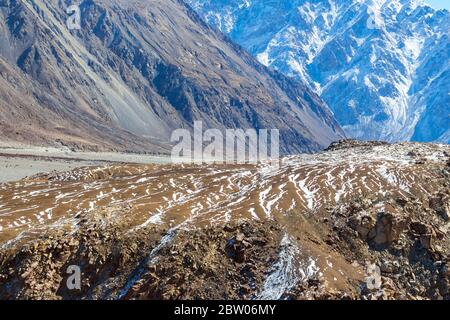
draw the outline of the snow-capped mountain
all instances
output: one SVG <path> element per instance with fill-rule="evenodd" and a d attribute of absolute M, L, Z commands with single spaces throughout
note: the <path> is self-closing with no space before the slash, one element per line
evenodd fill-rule
<path fill-rule="evenodd" d="M 419 0 L 197 0 L 186 0 L 205 20 L 225 33 L 256 56 L 259 61 L 288 75 L 304 80 L 314 88 L 328 104 L 349 136 L 364 139 L 379 139 L 391 141 L 405 140 L 450 142 L 450 13 L 445 10 L 435 10 Z"/>
<path fill-rule="evenodd" d="M 326 105 L 309 87 L 261 65 L 244 50 L 210 27 L 180 0 L 79 0 L 80 28 L 67 30 L 67 7 L 73 0 L 0 0 L 0 140 L 25 142 L 25 144 L 67 146 L 75 149 L 168 152 L 171 148 L 170 139 L 173 131 L 180 128 L 192 128 L 194 121 L 203 121 L 205 130 L 209 128 L 224 130 L 230 128 L 278 129 L 280 133 L 280 153 L 315 152 L 342 138 L 343 132 Z"/>

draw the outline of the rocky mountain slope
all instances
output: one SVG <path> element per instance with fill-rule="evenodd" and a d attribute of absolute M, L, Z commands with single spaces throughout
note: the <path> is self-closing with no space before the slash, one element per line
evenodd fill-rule
<path fill-rule="evenodd" d="M 355 138 L 394 141 L 413 141 L 450 143 L 450 43 L 449 39 L 450 13 L 445 10 L 436 11 L 419 0 L 292 0 L 280 1 L 258 0 L 185 0 L 211 24 L 230 36 L 234 40 L 245 47 L 264 64 L 275 68 L 283 73 L 310 83 L 327 103 L 348 135 Z"/>
<path fill-rule="evenodd" d="M 450 147 L 441 145 L 362 143 L 343 141 L 318 154 L 284 157 L 278 167 L 265 163 L 253 165 L 109 165 L 97 168 L 82 168 L 67 173 L 41 175 L 17 182 L 0 185 L 0 299 L 46 298 L 51 299 L 101 298 L 106 299 L 196 299 L 203 298 L 226 299 L 450 299 L 449 247 L 450 181 Z M 82 290 L 69 290 L 66 284 L 68 277 L 67 268 L 72 265 L 81 267 Z"/>
<path fill-rule="evenodd" d="M 281 131 L 282 152 L 315 151 L 342 136 L 342 131 L 321 99 L 308 88 L 260 65 L 251 56 L 205 24 L 197 15 L 182 2 L 176 0 L 124 1 L 120 0 L 80 1 L 81 30 L 68 30 L 66 8 L 72 1 L 42 0 L 2 0 L 0 5 L 0 132 L 2 139 L 39 144 L 57 143 L 77 148 L 141 151 L 167 151 L 171 132 L 179 128 L 190 128 L 195 120 L 203 120 L 205 128 L 275 128 Z"/>

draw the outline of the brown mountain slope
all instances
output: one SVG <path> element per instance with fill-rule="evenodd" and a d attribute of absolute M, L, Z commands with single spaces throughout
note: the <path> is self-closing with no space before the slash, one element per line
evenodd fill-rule
<path fill-rule="evenodd" d="M 225 128 L 275 128 L 281 130 L 281 146 L 283 152 L 313 151 L 322 148 L 339 137 L 343 133 L 321 100 L 304 86 L 261 66 L 248 54 L 211 29 L 180 1 L 173 0 L 107 1 L 80 1 L 82 29 L 69 31 L 66 26 L 65 6 L 70 2 L 35 0 L 5 0 L 0 3 L 0 51 L 3 82 L 0 91 L 0 118 L 3 136 L 14 140 L 21 139 L 47 143 L 58 137 L 66 144 L 135 150 L 154 149 L 154 145 L 167 142 L 173 129 L 191 126 L 194 120 L 204 120 L 204 127 Z"/>
<path fill-rule="evenodd" d="M 81 112 L 60 107 L 65 106 L 56 95 L 50 94 L 42 90 L 42 88 L 21 72 L 0 58 L 0 141 L 7 140 L 19 142 L 26 144 L 64 146 L 92 150 L 106 149 L 115 150 L 144 150 L 155 152 L 167 153 L 168 149 L 166 143 L 154 141 L 148 141 L 124 130 L 119 126 L 112 123 L 104 123 L 100 121 L 93 121 L 91 115 Z"/>

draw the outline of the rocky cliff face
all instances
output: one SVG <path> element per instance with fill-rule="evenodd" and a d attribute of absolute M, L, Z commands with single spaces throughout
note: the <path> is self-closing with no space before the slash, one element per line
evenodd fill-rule
<path fill-rule="evenodd" d="M 449 143 L 450 121 L 450 70 L 449 39 L 450 13 L 445 10 L 437 11 L 417 0 L 371 0 L 359 1 L 337 0 L 293 0 L 279 1 L 257 0 L 218 1 L 206 0 L 186 0 L 189 4 L 211 24 L 227 34 L 234 40 L 245 47 L 264 64 L 275 68 L 283 73 L 308 82 L 328 104 L 348 135 L 355 138 L 394 141 L 434 141 Z"/>
<path fill-rule="evenodd" d="M 443 299 L 450 299 L 450 236 L 450 147 L 440 145 L 360 143 L 344 141 L 319 154 L 294 156 L 282 159 L 279 168 L 264 162 L 258 165 L 110 165 L 98 168 L 83 168 L 64 173 L 41 175 L 13 183 L 0 185 L 0 299 L 244 299 Z M 68 290 L 68 266 L 79 266 L 81 273 L 81 290 Z"/>
<path fill-rule="evenodd" d="M 205 128 L 275 128 L 281 131 L 282 152 L 315 151 L 342 136 L 342 131 L 320 98 L 308 88 L 260 65 L 252 57 L 209 27 L 190 9 L 181 2 L 175 0 L 129 1 L 80 1 L 81 30 L 68 30 L 66 26 L 67 15 L 65 10 L 71 1 L 16 0 L 2 0 L 0 4 L 0 63 L 1 77 L 0 108 L 1 134 L 8 139 L 39 143 L 50 143 L 56 139 L 66 145 L 147 151 L 165 149 L 172 130 L 191 127 L 194 120 L 203 120 Z"/>

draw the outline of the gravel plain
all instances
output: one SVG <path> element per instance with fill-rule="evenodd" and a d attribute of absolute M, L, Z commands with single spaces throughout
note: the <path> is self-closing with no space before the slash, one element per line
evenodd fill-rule
<path fill-rule="evenodd" d="M 0 183 L 16 181 L 40 173 L 45 173 L 53 171 L 67 171 L 78 167 L 95 166 L 99 166 L 108 163 L 140 163 L 145 164 L 166 163 L 170 163 L 171 159 L 167 156 L 158 156 L 139 154 L 133 154 L 106 152 L 75 152 L 65 148 L 43 147 L 22 145 L 15 143 L 0 143 Z"/>

